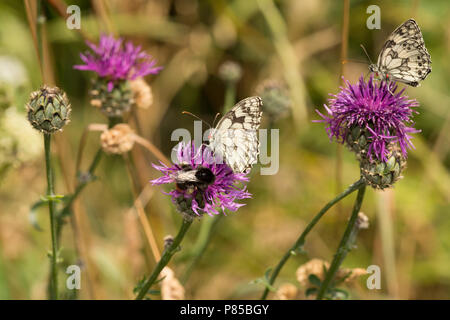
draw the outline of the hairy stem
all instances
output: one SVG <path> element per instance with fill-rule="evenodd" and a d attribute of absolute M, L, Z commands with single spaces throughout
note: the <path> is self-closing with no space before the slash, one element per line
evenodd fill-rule
<path fill-rule="evenodd" d="M 334 257 L 330 267 L 322 284 L 319 290 L 317 297 L 318 300 L 322 299 L 328 290 L 340 266 L 344 260 L 348 252 L 350 251 L 356 237 L 355 227 L 364 196 L 365 192 L 365 185 L 358 190 L 358 194 L 353 209 L 353 211 L 344 234 L 342 238 L 339 246 Z"/>
<path fill-rule="evenodd" d="M 275 281 L 279 273 L 289 258 L 302 248 L 305 242 L 306 237 L 313 228 L 327 211 L 335 204 L 350 194 L 357 190 L 361 188 L 365 185 L 362 180 L 358 180 L 358 181 L 349 186 L 347 189 L 326 204 L 314 217 L 305 229 L 291 248 L 287 251 L 279 262 L 276 267 L 272 272 L 269 280 L 269 284 L 272 285 Z M 269 292 L 269 287 L 266 287 L 261 298 L 262 300 L 266 299 Z"/>

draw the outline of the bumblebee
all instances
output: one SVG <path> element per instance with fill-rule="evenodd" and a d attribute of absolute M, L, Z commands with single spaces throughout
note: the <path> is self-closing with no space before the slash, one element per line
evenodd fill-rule
<path fill-rule="evenodd" d="M 196 189 L 202 192 L 205 191 L 208 186 L 214 183 L 216 177 L 212 171 L 208 168 L 200 166 L 194 169 L 193 169 L 191 165 L 186 164 L 182 164 L 181 167 L 182 170 L 177 172 L 174 177 L 176 185 L 176 188 L 180 191 L 186 191 L 189 193 L 193 193 Z"/>

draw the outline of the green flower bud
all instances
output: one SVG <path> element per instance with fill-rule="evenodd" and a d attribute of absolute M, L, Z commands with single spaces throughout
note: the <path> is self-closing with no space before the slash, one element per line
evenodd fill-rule
<path fill-rule="evenodd" d="M 108 90 L 108 80 L 104 78 L 98 78 L 93 81 L 93 85 L 90 91 L 91 103 L 92 106 L 99 108 L 102 113 L 109 118 L 114 118 L 121 117 L 129 111 L 134 103 L 133 93 L 127 80 L 121 80 L 114 82 L 114 87 L 110 90 Z"/>
<path fill-rule="evenodd" d="M 394 183 L 402 177 L 401 174 L 406 165 L 406 160 L 403 156 L 399 147 L 393 142 L 389 147 L 390 151 L 386 161 L 376 160 L 371 160 L 363 156 L 360 162 L 361 176 L 365 181 L 369 185 L 376 189 L 383 189 L 392 187 Z"/>
<path fill-rule="evenodd" d="M 368 149 L 370 143 L 369 139 L 370 139 L 369 131 L 367 129 L 356 126 L 351 129 L 349 133 L 346 137 L 346 144 L 351 151 L 355 152 L 357 159 L 359 160 L 362 158 L 366 157 Z"/>
<path fill-rule="evenodd" d="M 48 87 L 47 85 L 43 85 L 40 89 L 31 93 L 30 100 L 27 104 L 28 120 L 34 128 L 44 133 L 49 134 L 58 131 L 62 131 L 62 129 L 70 120 L 71 106 L 67 97 L 64 91 L 57 87 Z"/>
<path fill-rule="evenodd" d="M 195 213 L 192 209 L 192 200 L 194 200 L 190 197 L 186 198 L 182 195 L 175 199 L 175 204 L 177 209 L 182 215 L 184 219 L 191 220 L 195 218 L 200 218 L 200 216 Z M 198 191 L 195 196 L 195 199 L 198 204 L 199 208 L 204 208 L 205 204 L 202 194 Z"/>

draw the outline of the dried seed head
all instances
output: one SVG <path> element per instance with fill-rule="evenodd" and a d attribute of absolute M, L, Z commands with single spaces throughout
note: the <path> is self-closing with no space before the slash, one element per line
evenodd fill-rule
<path fill-rule="evenodd" d="M 164 267 L 160 274 L 164 278 L 161 282 L 161 296 L 162 300 L 183 300 L 185 297 L 185 290 L 179 281 L 175 276 L 174 272 L 168 267 Z"/>
<path fill-rule="evenodd" d="M 285 283 L 280 286 L 277 291 L 275 297 L 279 300 L 293 300 L 297 298 L 298 290 L 296 286 L 290 283 Z"/>
<path fill-rule="evenodd" d="M 114 126 L 114 127 L 103 132 L 100 137 L 101 141 L 101 145 L 104 151 L 108 153 L 115 154 L 122 154 L 128 152 L 133 148 L 135 140 L 134 139 L 134 133 L 128 124 L 121 123 Z"/>
<path fill-rule="evenodd" d="M 130 81 L 130 86 L 131 90 L 133 93 L 135 104 L 138 108 L 144 109 L 148 109 L 153 103 L 153 97 L 152 90 L 151 88 L 143 78 L 137 78 L 137 79 Z"/>
<path fill-rule="evenodd" d="M 29 102 L 27 104 L 28 120 L 34 128 L 44 133 L 49 134 L 53 133 L 56 131 L 62 131 L 62 129 L 70 120 L 71 106 L 67 97 L 64 91 L 57 87 L 50 87 L 44 84 L 40 89 L 31 93 Z"/>

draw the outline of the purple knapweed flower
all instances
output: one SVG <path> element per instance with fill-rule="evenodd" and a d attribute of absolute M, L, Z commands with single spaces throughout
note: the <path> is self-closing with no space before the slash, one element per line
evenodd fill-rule
<path fill-rule="evenodd" d="M 162 177 L 151 181 L 152 185 L 157 185 L 174 183 L 175 189 L 166 194 L 170 195 L 174 203 L 182 213 L 188 215 L 191 211 L 197 215 L 201 215 L 201 211 L 208 213 L 211 216 L 215 214 L 219 214 L 218 208 L 225 214 L 224 209 L 235 211 L 244 205 L 235 201 L 252 197 L 241 183 L 250 181 L 244 173 L 234 173 L 232 169 L 214 154 L 209 147 L 202 144 L 198 149 L 192 141 L 190 144 L 179 143 L 177 151 L 177 163 L 169 167 L 162 163 L 158 165 L 153 164 L 153 167 L 163 173 Z M 186 176 L 186 171 L 192 177 L 191 173 L 197 172 L 199 169 L 213 174 L 206 183 L 188 182 L 184 185 L 182 178 Z"/>
<path fill-rule="evenodd" d="M 85 64 L 81 65 L 75 65 L 74 68 L 80 70 L 88 70 L 96 72 L 100 77 L 108 79 L 108 90 L 111 91 L 114 86 L 114 81 L 119 80 L 132 80 L 150 74 L 157 74 L 163 67 L 155 67 L 156 61 L 149 55 L 141 50 L 141 46 L 134 46 L 130 41 L 124 44 L 123 38 L 116 39 L 112 36 L 101 35 L 98 46 L 87 41 L 86 43 L 92 51 L 79 55 Z"/>
<path fill-rule="evenodd" d="M 418 107 L 418 102 L 414 99 L 408 99 L 407 95 L 403 95 L 405 88 L 395 94 L 398 85 L 392 82 L 388 83 L 384 81 L 378 82 L 374 80 L 372 74 L 366 83 L 361 75 L 358 83 L 353 85 L 347 80 L 344 87 L 340 87 L 341 91 L 328 100 L 328 106 L 324 105 L 328 114 L 324 115 L 317 110 L 316 111 L 323 119 L 314 122 L 323 122 L 327 125 L 326 129 L 330 139 L 335 137 L 338 142 L 344 143 L 353 128 L 358 127 L 368 131 L 368 146 L 367 153 L 370 159 L 374 157 L 385 162 L 389 152 L 387 148 L 389 143 L 399 143 L 403 157 L 407 157 L 407 148 L 414 148 L 409 134 L 421 132 L 413 127 L 412 114 L 418 112 L 411 108 Z"/>

